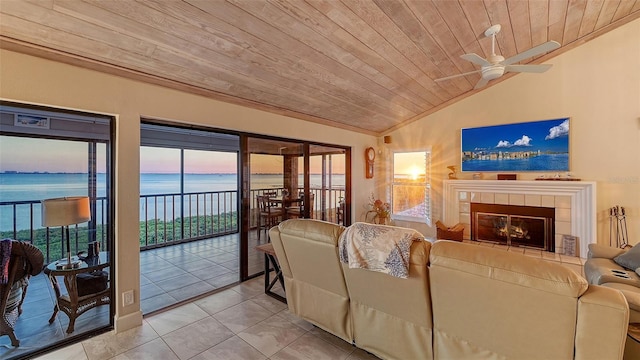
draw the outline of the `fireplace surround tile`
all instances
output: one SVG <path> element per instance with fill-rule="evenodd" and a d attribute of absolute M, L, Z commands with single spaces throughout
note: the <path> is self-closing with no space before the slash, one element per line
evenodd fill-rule
<path fill-rule="evenodd" d="M 541 205 L 539 206 L 548 207 L 555 207 L 555 196 L 551 195 L 542 195 L 541 198 Z"/>
<path fill-rule="evenodd" d="M 465 224 L 465 228 L 467 227 L 466 225 L 471 223 L 470 213 L 462 213 L 461 211 L 460 215 L 459 222 Z"/>
<path fill-rule="evenodd" d="M 556 196 L 555 199 L 555 207 L 558 208 L 571 209 L 571 197 L 569 196 Z"/>
<path fill-rule="evenodd" d="M 567 234 L 577 236 L 579 240 L 578 249 L 579 257 L 587 258 L 587 244 L 595 242 L 596 234 L 596 218 L 595 205 L 596 183 L 585 181 L 566 182 L 560 181 L 540 181 L 518 180 L 510 181 L 476 180 L 445 180 L 443 195 L 444 206 L 443 211 L 443 222 L 454 224 L 460 222 L 465 224 L 464 239 L 468 240 L 470 236 L 470 212 L 461 213 L 461 201 L 468 202 L 479 202 L 483 197 L 482 193 L 490 193 L 494 203 L 502 205 L 518 205 L 525 206 L 525 195 L 531 195 L 540 196 L 540 206 L 555 208 L 559 218 L 556 224 L 555 239 L 556 253 L 543 252 L 545 257 L 550 256 L 552 261 L 563 250 L 562 243 L 562 235 Z M 506 196 L 509 200 L 507 204 L 503 204 Z M 464 221 L 459 217 L 464 214 Z"/>
<path fill-rule="evenodd" d="M 512 193 L 510 194 L 509 195 L 509 205 L 511 205 L 524 206 L 525 202 L 525 198 L 524 194 L 518 194 Z"/>
<path fill-rule="evenodd" d="M 525 196 L 525 204 L 526 206 L 530 206 L 541 207 L 541 196 L 539 195 L 534 195 L 528 194 L 526 195 Z"/>
<path fill-rule="evenodd" d="M 571 209 L 561 208 L 556 208 L 555 213 L 555 219 L 558 221 L 570 222 L 571 220 Z"/>
<path fill-rule="evenodd" d="M 559 235 L 566 234 L 571 234 L 571 222 L 563 221 L 558 221 L 556 218 L 555 226 L 555 230 L 556 234 L 561 234 Z"/>
<path fill-rule="evenodd" d="M 485 193 L 481 193 L 481 203 L 490 204 L 494 204 L 495 202 L 495 194 L 491 192 L 487 192 Z"/>
<path fill-rule="evenodd" d="M 495 196 L 495 204 L 508 205 L 509 203 L 509 194 L 503 193 L 496 193 Z"/>

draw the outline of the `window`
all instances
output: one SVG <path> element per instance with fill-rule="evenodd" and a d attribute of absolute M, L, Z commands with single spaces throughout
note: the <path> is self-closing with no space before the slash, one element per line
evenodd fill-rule
<path fill-rule="evenodd" d="M 393 159 L 392 200 L 392 219 L 399 220 L 419 222 L 424 222 L 431 225 L 430 179 L 430 162 L 431 150 L 422 150 L 424 151 L 402 152 L 394 152 Z"/>
<path fill-rule="evenodd" d="M 42 251 L 45 265 L 67 257 L 65 238 L 69 240 L 71 254 L 88 251 L 90 242 L 99 242 L 101 266 L 110 265 L 106 270 L 110 272 L 110 283 L 107 295 L 114 304 L 115 277 L 113 225 L 113 170 L 112 143 L 113 117 L 0 101 L 0 237 L 27 241 Z M 78 315 L 88 311 L 75 321 L 75 332 L 64 334 L 69 330 L 69 317 L 59 312 L 55 320 L 43 327 L 43 316 L 50 316 L 49 309 L 57 309 L 56 297 L 69 298 L 73 292 L 62 284 L 62 293 L 54 294 L 52 287 L 55 283 L 43 272 L 31 277 L 27 292 L 23 293 L 23 315 L 18 319 L 17 334 L 30 345 L 8 350 L 0 346 L 0 358 L 32 358 L 35 353 L 78 337 L 112 329 L 115 310 L 113 306 L 98 307 L 82 304 Z M 61 226 L 42 226 L 41 200 L 68 196 L 89 196 L 90 202 L 91 220 L 69 226 L 66 232 Z M 42 336 L 44 328 L 50 336 Z M 58 275 L 57 282 L 62 283 L 62 277 Z M 75 280 L 63 279 L 71 282 L 75 285 Z M 3 337 L 0 345 L 6 343 Z"/>

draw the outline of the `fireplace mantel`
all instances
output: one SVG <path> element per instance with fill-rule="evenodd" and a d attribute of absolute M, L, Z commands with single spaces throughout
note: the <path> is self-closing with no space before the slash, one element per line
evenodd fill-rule
<path fill-rule="evenodd" d="M 564 197 L 570 199 L 570 227 L 571 235 L 579 237 L 579 251 L 580 257 L 587 258 L 588 244 L 596 242 L 597 227 L 596 218 L 596 183 L 585 181 L 546 181 L 504 180 L 443 180 L 443 221 L 448 224 L 454 224 L 460 222 L 461 210 L 466 210 L 460 208 L 461 193 L 478 194 L 487 193 L 503 195 L 520 195 L 529 198 L 537 195 L 549 197 Z"/>

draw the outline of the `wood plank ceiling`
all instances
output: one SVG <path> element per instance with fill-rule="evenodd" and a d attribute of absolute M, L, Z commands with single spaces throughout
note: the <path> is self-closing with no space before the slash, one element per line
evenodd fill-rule
<path fill-rule="evenodd" d="M 497 53 L 507 58 L 550 40 L 558 41 L 563 47 L 547 54 L 520 63 L 539 63 L 619 26 L 640 17 L 640 0 L 289 0 L 4 0 L 0 0 L 0 47 L 53 59 L 175 88 L 222 100 L 373 135 L 380 135 L 439 109 L 474 92 L 473 87 L 481 75 L 475 74 L 435 83 L 437 78 L 478 70 L 478 66 L 461 59 L 462 54 L 475 53 L 485 58 L 491 54 L 491 41 L 482 34 L 491 24 L 501 24 L 502 30 L 497 36 Z"/>

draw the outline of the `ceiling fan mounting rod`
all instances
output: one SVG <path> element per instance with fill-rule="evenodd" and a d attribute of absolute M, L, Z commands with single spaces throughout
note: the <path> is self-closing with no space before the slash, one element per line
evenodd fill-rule
<path fill-rule="evenodd" d="M 501 25 L 497 24 L 493 25 L 486 30 L 485 32 L 485 36 L 487 37 L 491 37 L 492 39 L 492 47 L 491 51 L 492 51 L 491 55 L 494 56 L 496 55 L 495 50 L 495 38 L 496 34 L 500 32 L 501 28 Z"/>

